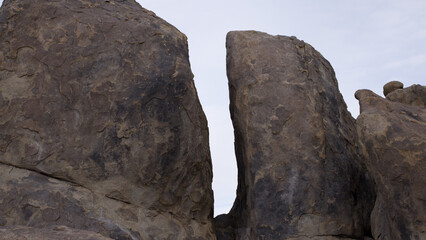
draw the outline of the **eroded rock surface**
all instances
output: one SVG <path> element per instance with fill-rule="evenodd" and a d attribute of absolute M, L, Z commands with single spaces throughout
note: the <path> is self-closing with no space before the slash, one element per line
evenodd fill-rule
<path fill-rule="evenodd" d="M 156 209 L 148 209 L 107 198 L 81 186 L 74 185 L 70 183 L 52 178 L 35 172 L 6 165 L 0 163 L 0 194 L 3 198 L 0 202 L 0 225 L 23 225 L 38 228 L 44 228 L 56 225 L 61 225 L 102 234 L 113 239 L 125 240 L 146 239 L 192 239 L 188 233 L 191 231 L 194 236 L 199 236 L 204 232 L 199 228 L 200 223 L 195 220 L 184 221 L 179 217 L 171 216 L 170 213 L 161 212 Z"/>
<path fill-rule="evenodd" d="M 369 170 L 374 177 L 376 184 L 377 198 L 371 218 L 373 236 L 377 240 L 404 240 L 426 239 L 426 135 L 426 108 L 422 106 L 412 106 L 410 101 L 393 102 L 383 98 L 368 90 L 359 90 L 355 96 L 359 99 L 361 112 L 357 119 L 357 129 L 359 136 L 359 142 Z M 389 94 L 387 98 L 398 91 L 403 91 L 403 94 L 408 94 L 414 89 L 423 88 L 419 84 L 408 88 L 397 90 Z"/>
<path fill-rule="evenodd" d="M 50 217 L 46 220 L 40 215 L 44 207 L 30 206 L 28 211 L 20 209 L 21 204 L 42 201 L 37 199 L 53 193 L 43 183 L 27 181 L 24 176 L 22 181 L 4 180 L 2 196 L 10 196 L 14 199 L 29 198 L 16 205 L 14 210 L 3 209 L 0 225 L 22 224 L 29 225 L 37 219 L 37 224 L 56 222 L 72 227 L 75 221 L 99 222 L 102 217 L 113 225 L 119 225 L 128 230 L 133 229 L 142 240 L 154 236 L 163 236 L 156 239 L 168 239 L 195 238 L 214 239 L 211 224 L 213 200 L 211 188 L 212 177 L 206 120 L 198 100 L 188 59 L 188 50 L 186 37 L 172 26 L 141 7 L 133 0 L 126 1 L 80 0 L 73 1 L 21 0 L 5 0 L 0 11 L 0 154 L 1 169 L 11 165 L 24 171 L 22 176 L 40 173 L 44 176 L 78 186 L 67 190 L 75 193 L 65 196 L 66 192 L 59 190 L 52 197 L 54 202 L 63 199 L 76 204 L 78 219 L 72 219 L 74 215 L 70 214 L 67 219 Z M 101 215 L 109 212 L 94 213 L 95 206 L 86 208 L 86 204 L 92 204 L 91 197 L 100 202 L 114 201 L 132 208 L 131 215 L 136 225 L 146 224 L 143 231 L 132 227 L 118 218 L 111 218 Z M 79 202 L 83 188 L 91 192 L 88 202 Z M 113 233 L 108 232 L 103 235 L 111 238 Z M 37 188 L 36 193 L 25 188 Z M 32 192 L 24 197 L 23 192 Z"/>
<path fill-rule="evenodd" d="M 386 94 L 386 99 L 390 100 L 391 101 L 398 102 L 415 106 L 420 106 L 426 108 L 426 86 L 423 86 L 416 84 L 406 88 L 397 89 L 391 92 L 387 95 Z"/>
<path fill-rule="evenodd" d="M 389 82 L 383 86 L 383 92 L 384 96 L 386 96 L 390 93 L 398 89 L 403 89 L 404 84 L 398 81 L 392 81 L 390 82 Z"/>
<path fill-rule="evenodd" d="M 64 240 L 113 240 L 110 238 L 106 238 L 99 234 L 82 230 L 73 229 L 63 226 L 53 226 L 46 228 L 36 228 L 21 226 L 14 226 L 12 227 L 0 227 L 0 240 L 59 240 L 57 239 Z"/>
<path fill-rule="evenodd" d="M 360 163 L 356 145 L 356 131 L 355 122 L 348 112 L 338 88 L 333 69 L 323 57 L 309 45 L 293 37 L 273 36 L 263 33 L 251 31 L 247 32 L 230 32 L 227 37 L 227 69 L 230 92 L 230 109 L 235 131 L 235 139 L 238 168 L 238 183 L 237 198 L 230 213 L 216 220 L 219 239 L 330 239 L 352 238 L 357 239 L 369 234 L 369 214 L 372 208 L 374 196 L 367 173 Z M 227 222 L 231 222 L 234 232 L 229 233 Z"/>

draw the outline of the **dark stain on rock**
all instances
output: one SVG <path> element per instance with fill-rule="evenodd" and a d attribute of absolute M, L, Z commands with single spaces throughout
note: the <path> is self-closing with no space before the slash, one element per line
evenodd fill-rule
<path fill-rule="evenodd" d="M 100 166 L 102 170 L 105 170 L 105 164 L 104 159 L 101 154 L 97 152 L 94 152 L 89 156 L 91 160 L 95 162 L 98 166 Z"/>

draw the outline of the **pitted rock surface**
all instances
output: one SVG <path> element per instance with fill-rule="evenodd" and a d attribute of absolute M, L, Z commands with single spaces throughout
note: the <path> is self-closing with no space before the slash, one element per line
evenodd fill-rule
<path fill-rule="evenodd" d="M 319 53 L 308 44 L 293 37 L 273 36 L 259 32 L 249 31 L 247 32 L 229 32 L 227 38 L 227 69 L 230 92 L 230 109 L 235 131 L 235 144 L 238 166 L 238 183 L 237 198 L 230 213 L 216 220 L 219 239 L 300 239 L 335 239 L 342 237 L 357 239 L 369 234 L 369 214 L 374 203 L 374 198 L 368 175 L 362 165 L 356 146 L 356 132 L 355 121 L 350 115 L 339 91 L 332 66 Z M 235 232 L 230 232 L 225 222 L 230 222 Z"/>
<path fill-rule="evenodd" d="M 426 209 L 425 204 L 426 192 L 426 109 L 422 106 L 412 106 L 404 103 L 389 101 L 368 90 L 360 90 L 355 94 L 360 103 L 361 114 L 357 118 L 357 129 L 359 136 L 359 144 L 365 157 L 368 168 L 376 183 L 377 199 L 371 217 L 371 222 L 374 239 L 379 240 L 385 240 L 426 239 Z"/>
<path fill-rule="evenodd" d="M 135 215 L 141 214 L 152 220 L 153 230 L 159 225 L 168 226 L 173 223 L 174 227 L 166 227 L 154 230 L 165 235 L 193 238 L 214 239 L 211 224 L 213 200 L 211 185 L 212 176 L 207 123 L 198 99 L 189 63 L 186 37 L 171 25 L 143 8 L 133 0 L 126 1 L 80 0 L 73 1 L 21 0 L 5 0 L 0 12 L 0 162 L 6 165 L 14 166 L 77 185 L 89 190 L 103 201 L 107 198 L 115 200 L 136 208 Z M 33 218 L 30 212 L 20 220 L 6 214 L 0 217 L 8 220 L 1 225 L 10 225 L 15 220 L 24 225 Z M 152 232 L 138 232 L 144 240 Z M 92 216 L 81 216 L 88 219 Z"/>

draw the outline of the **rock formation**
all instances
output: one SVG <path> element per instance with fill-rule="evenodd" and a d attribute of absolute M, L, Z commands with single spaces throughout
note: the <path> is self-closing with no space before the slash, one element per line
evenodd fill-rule
<path fill-rule="evenodd" d="M 208 141 L 207 122 L 198 99 L 189 63 L 186 37 L 171 25 L 139 6 L 135 0 L 55 0 L 5 0 L 0 11 L 0 240 L 47 239 L 139 240 L 143 239 L 268 240 L 335 240 L 340 239 L 413 240 L 426 239 L 426 109 L 426 86 L 416 85 L 404 89 L 402 83 L 394 81 L 384 86 L 385 99 L 365 89 L 356 93 L 362 112 L 356 121 L 348 114 L 331 65 L 313 47 L 293 37 L 273 36 L 258 32 L 230 32 L 227 37 L 227 66 L 239 177 L 236 201 L 230 213 L 213 218 L 212 170 Z"/>
<path fill-rule="evenodd" d="M 410 105 L 417 106 L 426 107 L 426 86 L 422 86 L 417 84 L 406 88 L 397 89 L 393 91 L 386 95 L 386 99 L 390 100 L 391 101 L 398 102 Z"/>
<path fill-rule="evenodd" d="M 24 240 L 28 239 L 35 240 L 83 240 L 113 240 L 110 238 L 106 238 L 99 234 L 81 230 L 72 229 L 64 226 L 53 226 L 46 228 L 35 228 L 20 226 L 15 226 L 11 227 L 0 227 L 0 240 Z"/>
<path fill-rule="evenodd" d="M 372 183 L 360 160 L 356 145 L 356 132 L 355 121 L 348 112 L 337 85 L 334 72 L 328 62 L 309 45 L 293 37 L 273 36 L 263 33 L 250 31 L 248 32 L 230 32 L 227 37 L 227 69 L 230 93 L 230 109 L 235 131 L 235 144 L 238 166 L 238 183 L 237 198 L 231 211 L 228 215 L 219 216 L 216 221 L 218 239 L 358 239 L 369 234 L 369 216 L 374 198 Z"/>
<path fill-rule="evenodd" d="M 69 1 L 27 0 L 5 0 L 0 11 L 0 139 L 0 226 L 23 225 L 40 228 L 53 225 L 63 225 L 73 228 L 93 231 L 114 239 L 215 239 L 211 224 L 213 200 L 211 186 L 212 177 L 207 124 L 197 96 L 189 63 L 186 37 L 172 26 L 141 7 L 133 0 L 124 1 L 84 0 Z"/>
<path fill-rule="evenodd" d="M 386 96 L 390 93 L 398 89 L 403 89 L 404 84 L 398 81 L 392 81 L 390 82 L 389 82 L 383 86 L 383 92 L 384 96 Z"/>
<path fill-rule="evenodd" d="M 377 198 L 371 217 L 371 225 L 374 239 L 381 240 L 409 240 L 426 239 L 426 131 L 426 117 L 425 100 L 426 94 L 424 86 L 414 85 L 408 88 L 396 90 L 388 94 L 385 99 L 368 90 L 357 91 L 355 98 L 359 99 L 361 112 L 357 119 L 357 128 L 359 136 L 359 143 L 371 174 L 375 178 Z"/>

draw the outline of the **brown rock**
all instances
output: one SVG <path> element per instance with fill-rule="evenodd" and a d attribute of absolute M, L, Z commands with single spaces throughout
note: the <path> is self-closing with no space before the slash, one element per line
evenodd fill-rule
<path fill-rule="evenodd" d="M 10 227 L 0 227 L 0 240 L 59 240 L 82 240 L 80 239 L 89 240 L 113 240 L 110 238 L 106 238 L 99 234 L 91 232 L 78 229 L 74 229 L 63 226 L 52 226 L 48 228 L 35 228 L 23 226 L 12 226 Z"/>
<path fill-rule="evenodd" d="M 398 81 L 392 81 L 390 82 L 389 82 L 383 86 L 383 92 L 384 96 L 386 96 L 390 93 L 398 89 L 402 89 L 404 85 L 402 85 L 404 84 Z"/>
<path fill-rule="evenodd" d="M 24 225 L 39 228 L 61 225 L 77 229 L 81 229 L 99 233 L 106 237 L 122 240 L 151 239 L 188 239 L 204 238 L 205 229 L 208 225 L 202 225 L 195 219 L 184 221 L 180 218 L 167 212 L 162 212 L 157 209 L 150 209 L 144 206 L 137 206 L 105 197 L 81 186 L 45 176 L 35 172 L 6 165 L 0 163 L 0 197 L 0 226 Z"/>
<path fill-rule="evenodd" d="M 250 31 L 248 32 L 229 32 L 227 38 L 227 68 L 230 92 L 230 109 L 235 131 L 235 143 L 238 166 L 238 183 L 237 198 L 228 217 L 238 239 L 338 239 L 342 237 L 358 239 L 368 234 L 369 216 L 373 203 L 373 196 L 367 175 L 359 162 L 359 157 L 356 147 L 356 134 L 355 121 L 350 115 L 339 91 L 333 70 L 329 63 L 309 45 L 293 37 L 273 36 L 263 33 Z M 224 221 L 215 221 L 221 224 L 216 232 L 227 233 L 223 229 Z M 233 239 L 228 235 L 221 239 Z"/>
<path fill-rule="evenodd" d="M 377 200 L 371 217 L 374 240 L 389 240 L 426 239 L 426 210 L 425 206 L 426 192 L 426 108 L 418 107 L 390 101 L 382 98 L 368 90 L 361 90 L 356 93 L 357 100 L 359 98 L 361 113 L 356 120 L 359 137 L 359 144 L 367 161 L 367 165 L 376 182 Z"/>
<path fill-rule="evenodd" d="M 91 191 L 105 202 L 107 198 L 127 204 L 150 220 L 145 227 L 156 229 L 160 235 L 193 238 L 214 239 L 211 224 L 213 200 L 211 186 L 212 177 L 206 120 L 198 100 L 188 59 L 187 38 L 175 28 L 150 12 L 142 8 L 133 0 L 126 1 L 80 0 L 73 1 L 23 0 L 5 0 L 0 12 L 0 163 L 36 172 L 66 182 L 73 183 Z M 25 226 L 30 219 L 17 219 L 5 212 L 6 226 L 18 221 Z M 90 219 L 92 212 L 84 208 L 82 203 L 77 203 L 78 208 L 84 212 L 82 218 Z M 74 219 L 69 219 L 63 225 L 73 227 Z M 149 238 L 148 233 L 139 232 L 142 239 Z M 18 194 L 28 190 L 16 189 L 17 198 L 23 197 Z M 119 225 L 113 217 L 105 219 Z M 50 193 L 49 189 L 43 187 L 43 191 Z"/>
<path fill-rule="evenodd" d="M 416 84 L 409 87 L 402 89 L 398 89 L 390 93 L 385 98 L 391 101 L 398 102 L 410 105 L 426 107 L 426 86 L 423 86 Z"/>

